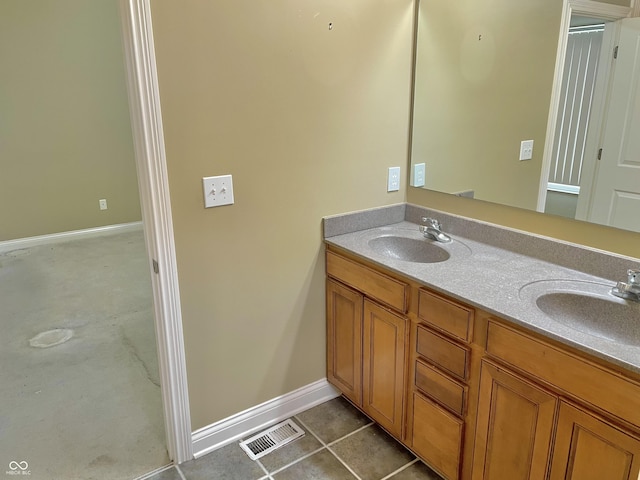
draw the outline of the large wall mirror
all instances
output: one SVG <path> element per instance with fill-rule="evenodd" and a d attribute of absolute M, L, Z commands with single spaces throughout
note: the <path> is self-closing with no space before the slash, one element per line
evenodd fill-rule
<path fill-rule="evenodd" d="M 418 0 L 410 168 L 412 186 L 603 224 L 640 232 L 640 49 L 640 18 L 629 18 L 633 11 L 626 0 L 611 0 L 605 3 L 582 0 L 466 0 L 451 2 L 439 0 Z M 533 149 L 528 153 L 521 142 L 533 139 Z M 529 153 L 531 159 L 519 160 Z M 615 46 L 619 52 L 614 60 Z"/>

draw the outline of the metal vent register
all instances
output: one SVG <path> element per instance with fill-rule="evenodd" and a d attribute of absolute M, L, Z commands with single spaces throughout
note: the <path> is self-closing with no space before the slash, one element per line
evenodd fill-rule
<path fill-rule="evenodd" d="M 241 442 L 240 446 L 252 460 L 256 460 L 282 446 L 298 438 L 304 436 L 305 432 L 296 424 L 290 419 L 273 426 L 268 429 Z"/>

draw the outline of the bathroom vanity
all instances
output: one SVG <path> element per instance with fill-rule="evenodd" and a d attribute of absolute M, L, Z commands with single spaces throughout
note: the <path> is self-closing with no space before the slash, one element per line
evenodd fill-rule
<path fill-rule="evenodd" d="M 451 244 L 437 244 L 418 233 L 418 218 L 425 213 L 420 207 L 403 205 L 325 219 L 327 332 L 327 378 L 345 397 L 447 479 L 511 479 L 636 480 L 640 473 L 640 344 L 636 342 L 640 326 L 640 304 L 608 297 L 606 291 L 615 285 L 612 274 L 623 266 L 638 268 L 637 260 L 608 254 L 445 215 L 441 223 L 454 240 Z M 595 317 L 584 328 L 564 318 L 566 302 L 581 304 L 584 298 Z M 622 312 L 624 325 L 616 325 L 617 318 L 600 319 L 607 311 Z M 608 320 L 615 331 L 610 336 Z M 491 237 L 492 244 L 480 241 Z"/>

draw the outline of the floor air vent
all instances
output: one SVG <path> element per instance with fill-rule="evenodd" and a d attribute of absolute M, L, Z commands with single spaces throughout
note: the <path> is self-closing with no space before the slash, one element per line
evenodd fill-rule
<path fill-rule="evenodd" d="M 290 419 L 273 426 L 268 429 L 241 442 L 240 446 L 253 461 L 296 439 L 304 436 L 305 432 L 296 424 Z"/>

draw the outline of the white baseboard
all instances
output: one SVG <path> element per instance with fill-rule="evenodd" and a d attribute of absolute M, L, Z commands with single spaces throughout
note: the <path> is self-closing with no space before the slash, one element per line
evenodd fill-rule
<path fill-rule="evenodd" d="M 84 239 L 107 235 L 117 234 L 132 231 L 142 230 L 142 221 L 98 227 L 80 230 L 71 231 L 17 239 L 5 241 L 0 241 L 0 253 L 37 246 L 64 242 L 72 240 Z"/>
<path fill-rule="evenodd" d="M 322 379 L 294 391 L 268 401 L 198 430 L 192 433 L 194 457 L 198 458 L 223 446 L 248 436 L 260 430 L 319 404 L 341 395 L 326 379 Z"/>

